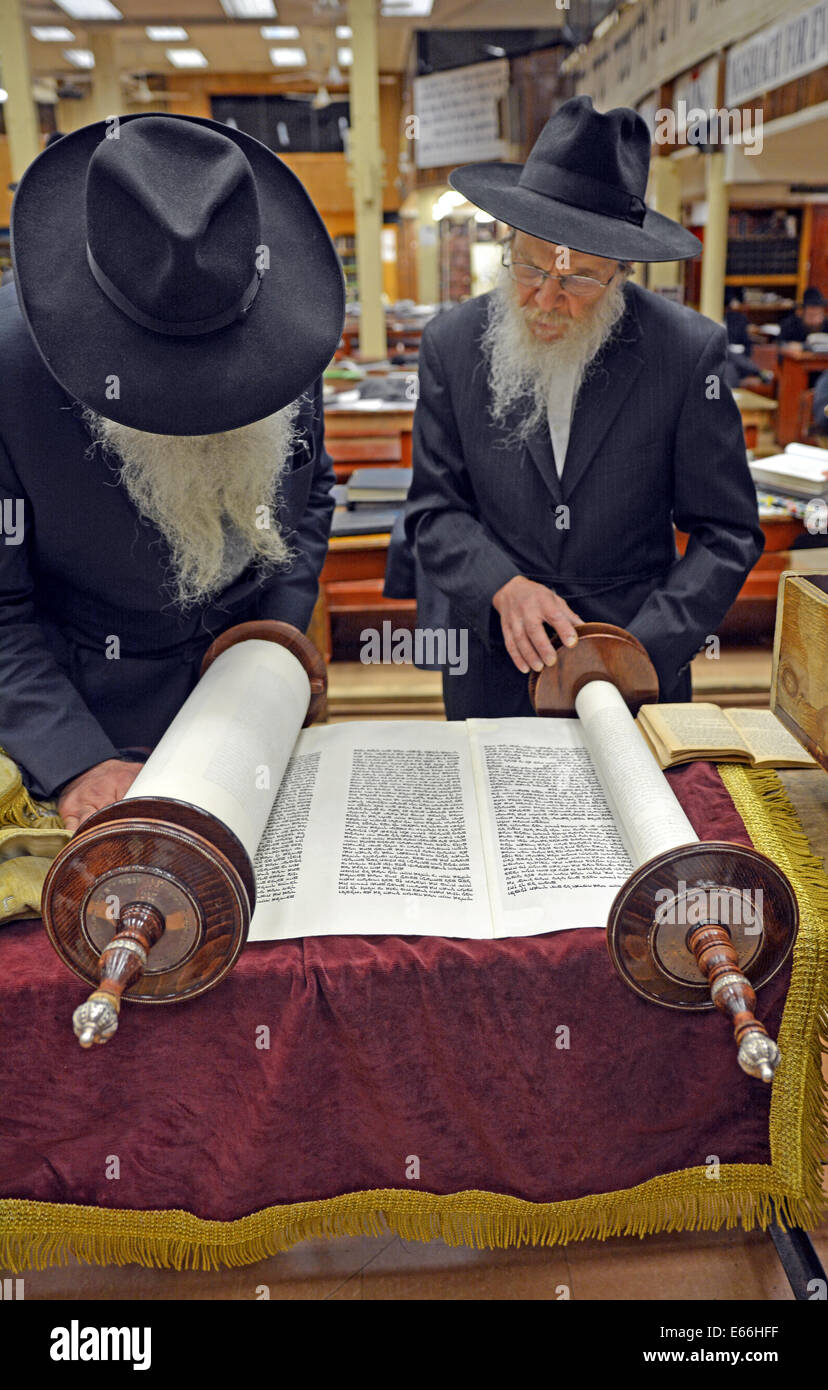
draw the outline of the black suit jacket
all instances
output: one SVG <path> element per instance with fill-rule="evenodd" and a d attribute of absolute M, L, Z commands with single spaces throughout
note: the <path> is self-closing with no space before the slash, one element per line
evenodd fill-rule
<path fill-rule="evenodd" d="M 631 630 L 647 648 L 658 672 L 662 698 L 670 698 L 687 681 L 681 676 L 707 636 L 714 633 L 763 547 L 755 491 L 747 465 L 740 415 L 724 379 L 726 334 L 708 319 L 629 283 L 624 289 L 627 305 L 618 332 L 578 394 L 562 479 L 558 475 L 546 421 L 522 450 L 505 446 L 506 429 L 494 425 L 488 413 L 489 391 L 481 343 L 489 296 L 481 296 L 435 319 L 424 331 L 420 356 L 420 394 L 414 422 L 413 477 L 406 515 L 406 533 L 424 570 L 450 599 L 454 623 L 468 625 L 500 664 L 505 649 L 492 595 L 519 573 L 559 591 L 584 620 L 607 620 Z M 691 534 L 685 557 L 677 557 L 672 523 Z"/>
<path fill-rule="evenodd" d="M 262 580 L 250 565 L 216 600 L 183 616 L 163 587 L 170 554 L 160 531 L 141 517 L 97 449 L 88 457 L 90 438 L 76 403 L 64 393 L 43 363 L 20 314 L 13 283 L 0 289 L 0 515 L 7 519 L 0 536 L 0 745 L 22 766 L 28 786 L 38 795 L 50 795 L 71 777 L 131 746 L 154 746 L 196 683 L 202 655 L 214 637 L 230 626 L 256 617 L 282 619 L 304 630 L 310 620 L 326 550 L 333 507 L 333 468 L 324 443 L 320 382 L 303 399 L 297 419 L 298 439 L 284 482 L 281 521 L 298 556 L 290 571 Z M 23 538 L 18 545 L 10 533 L 22 503 Z"/>

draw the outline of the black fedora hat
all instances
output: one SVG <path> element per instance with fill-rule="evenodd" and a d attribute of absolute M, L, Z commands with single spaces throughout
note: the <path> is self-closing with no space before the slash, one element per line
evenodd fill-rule
<path fill-rule="evenodd" d="M 615 108 L 604 115 L 594 110 L 590 97 L 581 96 L 568 99 L 546 123 L 525 164 L 483 163 L 464 166 L 452 172 L 449 182 L 466 198 L 506 224 L 534 236 L 582 252 L 612 259 L 649 262 L 692 258 L 702 251 L 700 240 L 676 222 L 647 208 L 643 200 L 648 178 L 651 142 L 647 123 L 631 108 Z"/>
<path fill-rule="evenodd" d="M 245 133 L 204 118 L 150 113 L 97 122 L 69 134 L 35 158 L 20 181 L 12 209 L 12 251 L 20 307 L 46 365 L 67 393 L 106 417 L 142 431 L 177 435 L 211 434 L 243 426 L 278 411 L 301 395 L 324 370 L 336 350 L 344 320 L 344 284 L 340 264 L 324 224 L 300 181 L 271 150 Z"/>

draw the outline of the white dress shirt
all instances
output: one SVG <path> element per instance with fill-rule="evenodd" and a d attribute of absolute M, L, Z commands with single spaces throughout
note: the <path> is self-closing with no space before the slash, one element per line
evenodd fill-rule
<path fill-rule="evenodd" d="M 574 401 L 574 386 L 577 364 L 567 365 L 556 372 L 548 398 L 547 417 L 558 476 L 562 476 L 568 444 Z"/>

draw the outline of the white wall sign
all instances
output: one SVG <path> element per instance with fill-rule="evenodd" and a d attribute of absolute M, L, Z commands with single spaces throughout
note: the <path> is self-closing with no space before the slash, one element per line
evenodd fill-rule
<path fill-rule="evenodd" d="M 599 38 L 589 42 L 576 76 L 576 92 L 591 96 L 597 109 L 604 111 L 619 105 L 635 105 L 652 91 L 729 44 L 740 41 L 749 27 L 758 28 L 777 21 L 781 6 L 796 8 L 794 0 L 763 0 L 640 0 L 619 10 L 619 19 Z"/>
<path fill-rule="evenodd" d="M 671 107 L 677 114 L 677 134 L 680 140 L 687 126 L 686 114 L 693 110 L 712 111 L 718 107 L 718 92 L 719 58 L 715 57 L 685 73 L 674 80 Z"/>
<path fill-rule="evenodd" d="M 766 28 L 743 43 L 736 46 L 728 52 L 725 101 L 727 106 L 736 106 L 756 95 L 779 86 L 828 63 L 828 0 L 821 0 L 817 4 L 799 14 Z"/>
<path fill-rule="evenodd" d="M 507 148 L 501 136 L 498 103 L 508 93 L 509 63 L 504 59 L 469 66 L 414 79 L 415 143 L 415 162 L 418 169 L 502 158 Z"/>

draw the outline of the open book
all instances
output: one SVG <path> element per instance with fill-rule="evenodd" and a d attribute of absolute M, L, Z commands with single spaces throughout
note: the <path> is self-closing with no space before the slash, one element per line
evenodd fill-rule
<path fill-rule="evenodd" d="M 761 487 L 808 498 L 825 495 L 828 491 L 828 450 L 795 442 L 787 446 L 782 454 L 752 460 L 749 465 L 754 482 Z"/>
<path fill-rule="evenodd" d="M 816 762 L 786 729 L 771 710 L 758 708 L 721 708 L 715 704 L 698 702 L 642 705 L 636 723 L 662 768 L 701 759 L 745 763 L 757 768 L 797 767 L 816 766 Z"/>

